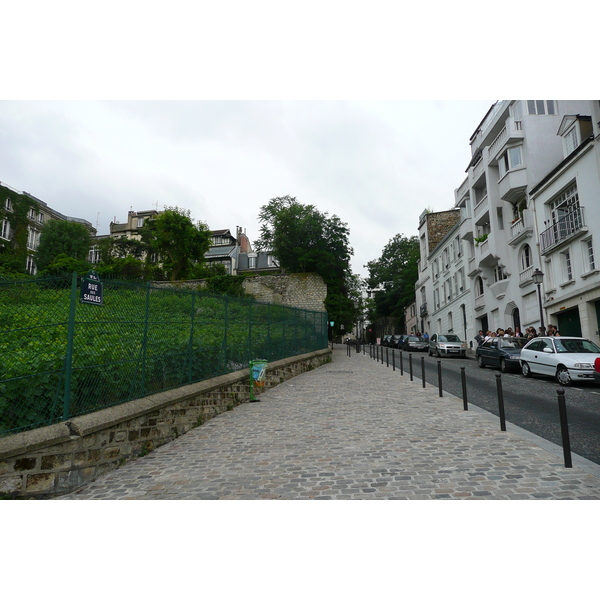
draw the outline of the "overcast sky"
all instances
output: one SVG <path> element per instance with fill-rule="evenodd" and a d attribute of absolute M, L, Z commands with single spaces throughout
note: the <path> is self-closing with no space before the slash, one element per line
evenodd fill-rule
<path fill-rule="evenodd" d="M 259 237 L 258 209 L 275 196 L 290 195 L 348 223 L 354 255 L 352 263 L 354 273 L 366 275 L 363 265 L 379 256 L 386 243 L 396 234 L 417 235 L 418 217 L 425 208 L 444 211 L 453 207 L 453 190 L 462 183 L 470 157 L 469 138 L 494 100 L 460 101 L 423 100 L 375 101 L 235 101 L 3 101 L 0 107 L 0 181 L 20 190 L 29 192 L 63 214 L 89 220 L 102 235 L 108 233 L 110 221 L 126 222 L 127 212 L 174 206 L 190 209 L 192 218 L 206 222 L 211 229 L 244 227 L 252 243 Z"/>

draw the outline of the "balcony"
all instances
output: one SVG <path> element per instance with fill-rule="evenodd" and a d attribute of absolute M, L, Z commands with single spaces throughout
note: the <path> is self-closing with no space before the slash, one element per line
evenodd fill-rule
<path fill-rule="evenodd" d="M 511 224 L 509 230 L 509 237 L 508 242 L 510 246 L 515 247 L 528 237 L 533 236 L 533 218 L 530 210 L 526 209 L 523 212 L 520 218 Z"/>
<path fill-rule="evenodd" d="M 515 121 L 512 117 L 508 117 L 505 126 L 492 142 L 489 147 L 489 160 L 495 159 L 500 151 L 504 148 L 507 143 L 511 143 L 524 138 L 521 121 Z"/>
<path fill-rule="evenodd" d="M 540 234 L 540 250 L 543 255 L 555 249 L 563 243 L 588 231 L 588 227 L 585 226 L 584 211 L 584 207 L 579 207 L 568 213 Z"/>
<path fill-rule="evenodd" d="M 533 283 L 532 275 L 534 270 L 534 266 L 530 266 L 520 272 L 519 277 L 519 286 L 521 288 Z"/>
<path fill-rule="evenodd" d="M 475 298 L 475 310 L 477 311 L 482 310 L 485 306 L 485 298 L 483 294 Z"/>
<path fill-rule="evenodd" d="M 525 168 L 521 167 L 508 171 L 498 182 L 499 195 L 502 200 L 506 201 L 510 201 L 516 197 L 522 195 L 527 187 L 527 172 Z"/>

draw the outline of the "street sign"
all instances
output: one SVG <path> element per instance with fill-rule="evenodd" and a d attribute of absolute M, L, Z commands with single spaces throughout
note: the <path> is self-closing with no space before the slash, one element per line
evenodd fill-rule
<path fill-rule="evenodd" d="M 82 278 L 80 297 L 80 302 L 85 303 L 99 305 L 103 305 L 103 285 L 98 275 L 95 271 L 90 271 L 87 275 Z"/>

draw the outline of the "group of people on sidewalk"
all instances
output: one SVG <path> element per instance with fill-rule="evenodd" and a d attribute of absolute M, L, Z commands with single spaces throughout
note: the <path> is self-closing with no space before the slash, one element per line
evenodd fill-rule
<path fill-rule="evenodd" d="M 547 330 L 543 327 L 539 327 L 538 334 L 534 327 L 530 327 L 525 330 L 525 332 L 521 332 L 520 327 L 515 327 L 514 332 L 511 327 L 505 328 L 499 328 L 495 331 L 488 331 L 484 334 L 483 330 L 479 330 L 479 332 L 474 338 L 477 342 L 480 345 L 496 337 L 520 337 L 528 339 L 532 339 L 539 336 L 560 336 L 560 333 L 554 325 L 549 324 Z"/>

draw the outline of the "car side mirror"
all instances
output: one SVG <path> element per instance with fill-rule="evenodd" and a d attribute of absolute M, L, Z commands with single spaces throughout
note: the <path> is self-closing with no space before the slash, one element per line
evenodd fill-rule
<path fill-rule="evenodd" d="M 554 353 L 554 352 L 551 348 L 547 347 L 546 346 L 543 350 L 543 352 L 548 353 Z"/>

